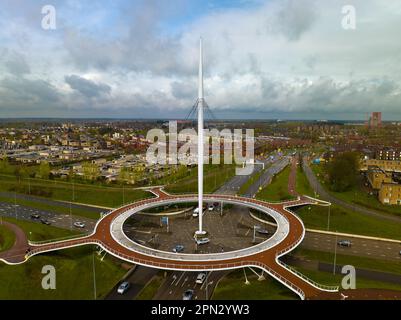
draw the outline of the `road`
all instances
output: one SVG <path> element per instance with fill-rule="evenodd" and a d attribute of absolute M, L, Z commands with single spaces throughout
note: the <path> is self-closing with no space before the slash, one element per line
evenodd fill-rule
<path fill-rule="evenodd" d="M 310 167 L 308 163 L 308 159 L 304 157 L 303 165 L 303 169 L 310 184 L 316 193 L 319 194 L 320 198 L 347 209 L 366 215 L 382 219 L 390 220 L 392 221 L 401 222 L 401 218 L 396 216 L 383 213 L 354 204 L 347 202 L 335 197 L 326 191 L 324 187 L 320 183 Z"/>
<path fill-rule="evenodd" d="M 0 202 L 0 217 L 9 217 L 32 222 L 41 223 L 40 220 L 41 219 L 45 219 L 49 221 L 51 225 L 56 227 L 84 232 L 92 232 L 95 226 L 96 221 L 88 218 L 65 214 L 54 213 L 54 212 L 33 208 L 27 206 L 11 204 L 6 202 Z M 85 228 L 77 228 L 73 226 L 74 223 L 79 221 L 85 223 Z M 39 219 L 32 219 L 31 216 L 33 214 L 37 214 L 41 217 Z"/>
<path fill-rule="evenodd" d="M 195 284 L 195 282 L 198 272 L 173 272 L 169 271 L 166 281 L 164 283 L 159 289 L 154 299 L 173 300 L 180 300 L 185 290 L 190 289 L 195 290 L 195 297 L 198 299 L 205 299 L 206 297 L 205 288 Z M 287 165 L 284 165 L 286 160 L 281 158 L 274 158 L 274 160 L 267 159 L 262 162 L 266 165 L 270 163 L 273 163 L 271 167 L 259 178 L 260 182 L 256 182 L 264 185 L 270 183 L 272 176 L 282 170 Z M 222 194 L 236 194 L 241 187 L 252 175 L 247 175 L 245 176 L 235 176 L 220 187 L 215 193 Z M 208 281 L 209 284 L 208 291 L 209 298 L 210 297 L 218 281 L 227 274 L 227 272 L 217 271 L 209 272 Z M 263 168 L 262 163 L 254 166 L 254 173 L 259 172 Z M 241 206 L 235 206 L 235 209 L 248 212 L 248 209 Z"/>
<path fill-rule="evenodd" d="M 209 272 L 207 278 L 203 284 L 197 284 L 196 279 L 199 272 L 170 272 L 168 276 L 158 291 L 154 298 L 156 300 L 182 300 L 183 293 L 187 290 L 190 289 L 194 290 L 194 300 L 209 300 L 219 280 L 230 272 L 228 271 L 216 271 L 214 272 Z"/>
<path fill-rule="evenodd" d="M 16 198 L 17 199 L 32 201 L 34 202 L 48 204 L 46 205 L 57 206 L 67 208 L 71 207 L 73 209 L 79 209 L 96 212 L 101 212 L 106 210 L 108 209 L 103 209 L 97 206 L 93 206 L 85 204 L 80 204 L 72 203 L 65 201 L 60 201 L 46 198 L 29 195 L 24 194 L 20 194 L 12 192 L 7 192 L 4 191 L 0 192 L 0 197 L 4 197 L 12 199 Z"/>
<path fill-rule="evenodd" d="M 332 252 L 334 257 L 334 251 L 336 247 L 337 253 L 338 254 L 363 257 L 400 262 L 401 264 L 401 257 L 400 252 L 401 248 L 401 244 L 397 243 L 387 242 L 375 240 L 356 238 L 337 237 L 337 241 L 335 235 L 321 234 L 307 231 L 305 237 L 299 248 L 309 249 L 317 251 Z M 353 243 L 351 247 L 338 247 L 336 242 L 340 240 L 349 240 Z"/>
<path fill-rule="evenodd" d="M 243 196 L 247 197 L 253 197 L 258 192 L 260 187 L 264 187 L 270 183 L 273 177 L 284 169 L 289 163 L 289 157 L 281 157 L 273 161 L 272 165 L 266 169 L 264 173 L 260 176 L 258 180 L 250 186 Z"/>
<path fill-rule="evenodd" d="M 159 271 L 159 270 L 152 268 L 145 267 L 138 265 L 133 268 L 127 276 L 114 286 L 112 290 L 108 294 L 105 298 L 105 300 L 133 300 L 146 285 Z M 118 287 L 122 281 L 128 281 L 131 285 L 130 289 L 123 295 L 118 294 L 117 291 Z"/>

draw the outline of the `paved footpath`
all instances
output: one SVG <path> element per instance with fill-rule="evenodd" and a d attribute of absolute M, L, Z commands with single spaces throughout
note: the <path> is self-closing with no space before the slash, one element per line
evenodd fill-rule
<path fill-rule="evenodd" d="M 0 260 L 2 260 L 3 259 L 12 263 L 19 261 L 20 256 L 25 254 L 27 249 L 29 247 L 27 238 L 25 233 L 21 228 L 14 224 L 4 221 L 2 221 L 2 225 L 4 226 L 13 232 L 14 232 L 15 236 L 15 242 L 13 246 L 8 250 L 1 252 L 0 253 Z"/>

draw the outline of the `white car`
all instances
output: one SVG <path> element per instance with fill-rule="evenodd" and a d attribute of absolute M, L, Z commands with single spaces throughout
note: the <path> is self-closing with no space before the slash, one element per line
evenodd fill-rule
<path fill-rule="evenodd" d="M 199 284 L 203 284 L 203 283 L 205 280 L 207 276 L 208 275 L 204 272 L 202 272 L 197 275 L 196 283 Z"/>
<path fill-rule="evenodd" d="M 82 222 L 78 222 L 80 221 L 74 223 L 74 225 L 75 227 L 80 228 L 84 228 L 85 226 L 86 225 Z"/>
<path fill-rule="evenodd" d="M 209 212 L 210 211 L 213 211 L 214 209 L 214 205 L 212 204 L 211 203 L 208 207 Z"/>
<path fill-rule="evenodd" d="M 198 217 L 199 211 L 199 207 L 198 207 L 194 209 L 193 212 L 193 217 Z"/>
<path fill-rule="evenodd" d="M 117 293 L 122 295 L 126 293 L 129 289 L 130 287 L 130 283 L 126 281 L 122 283 L 118 286 Z"/>
<path fill-rule="evenodd" d="M 196 243 L 199 245 L 201 245 L 206 244 L 210 242 L 210 239 L 208 238 L 202 238 L 200 239 L 196 239 Z"/>

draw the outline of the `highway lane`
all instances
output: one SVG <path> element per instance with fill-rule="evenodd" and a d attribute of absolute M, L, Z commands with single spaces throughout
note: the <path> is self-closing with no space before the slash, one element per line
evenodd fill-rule
<path fill-rule="evenodd" d="M 244 196 L 248 197 L 252 197 L 256 195 L 259 190 L 260 187 L 264 187 L 271 183 L 272 180 L 275 175 L 279 173 L 289 164 L 290 160 L 290 158 L 285 156 L 286 157 L 280 157 L 275 159 L 272 163 L 259 178 L 256 182 L 251 185 L 245 193 Z"/>
<path fill-rule="evenodd" d="M 401 257 L 400 252 L 401 248 L 401 244 L 376 240 L 364 239 L 359 238 L 338 236 L 336 242 L 336 236 L 334 235 L 321 234 L 312 232 L 306 232 L 305 238 L 301 244 L 300 248 L 334 253 L 335 247 L 338 254 L 363 257 L 385 260 L 400 262 L 400 271 L 401 269 Z M 336 244 L 340 240 L 350 240 L 352 243 L 351 247 L 341 247 Z"/>
<path fill-rule="evenodd" d="M 65 201 L 60 201 L 41 197 L 24 194 L 20 194 L 12 192 L 1 191 L 0 193 L 0 197 L 5 197 L 11 199 L 15 199 L 13 198 L 24 200 L 26 200 L 39 203 L 43 203 L 48 205 L 61 207 L 68 208 L 71 206 L 72 209 L 80 209 L 88 211 L 99 212 L 101 212 L 107 210 L 96 206 L 92 206 L 88 204 L 82 204 L 72 203 Z"/>
<path fill-rule="evenodd" d="M 181 300 L 185 291 L 189 289 L 194 290 L 193 300 L 209 300 L 219 280 L 224 276 L 230 272 L 228 271 L 216 271 L 214 272 L 209 272 L 206 279 L 203 284 L 197 284 L 196 279 L 199 273 L 200 272 L 170 272 L 162 285 L 153 299 L 157 300 Z"/>
<path fill-rule="evenodd" d="M 116 284 L 113 288 L 107 295 L 104 299 L 107 300 L 131 300 L 135 298 L 149 281 L 159 272 L 159 270 L 138 265 L 132 268 L 130 272 L 126 276 L 126 277 Z M 117 293 L 118 286 L 124 281 L 128 281 L 131 285 L 128 291 L 123 295 Z"/>
<path fill-rule="evenodd" d="M 27 206 L 11 204 L 6 202 L 0 202 L 0 217 L 9 217 L 36 223 L 41 223 L 40 219 L 44 219 L 50 222 L 51 225 L 56 227 L 78 231 L 85 232 L 92 232 L 95 226 L 96 221 L 88 218 L 65 214 L 56 213 L 49 211 L 40 209 L 32 208 Z M 85 228 L 78 228 L 74 226 L 74 223 L 79 221 L 85 223 Z M 40 216 L 39 220 L 31 218 L 31 214 L 36 214 Z"/>

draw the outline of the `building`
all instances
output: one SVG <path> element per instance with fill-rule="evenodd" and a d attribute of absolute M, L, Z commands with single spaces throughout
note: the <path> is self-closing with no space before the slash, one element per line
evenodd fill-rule
<path fill-rule="evenodd" d="M 381 112 L 372 112 L 368 121 L 368 126 L 371 128 L 377 128 L 381 127 L 382 123 L 382 117 Z"/>
<path fill-rule="evenodd" d="M 401 171 L 401 161 L 395 160 L 390 160 L 370 159 L 366 159 L 361 162 L 360 170 L 363 171 L 368 171 L 370 167 L 376 167 L 384 171 L 389 172 L 395 172 L 400 173 Z"/>
<path fill-rule="evenodd" d="M 400 161 L 401 159 L 401 150 L 399 149 L 379 149 L 381 150 L 377 150 L 375 154 L 375 158 L 381 160 L 396 160 Z"/>
<path fill-rule="evenodd" d="M 376 190 L 380 190 L 383 184 L 389 183 L 393 183 L 392 176 L 391 174 L 386 172 L 381 169 L 376 167 L 377 168 L 372 168 L 368 170 L 367 174 L 367 178 L 372 188 Z"/>
<path fill-rule="evenodd" d="M 378 197 L 380 202 L 383 204 L 394 205 L 401 205 L 401 186 L 400 184 L 388 183 L 384 183 L 386 184 L 382 184 L 381 188 L 380 188 Z"/>

